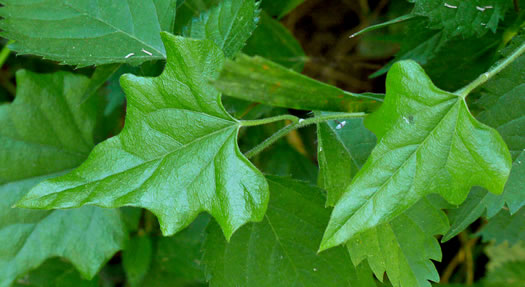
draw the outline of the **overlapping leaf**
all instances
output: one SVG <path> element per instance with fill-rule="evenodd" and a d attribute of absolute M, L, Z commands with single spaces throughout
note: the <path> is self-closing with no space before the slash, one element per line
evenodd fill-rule
<path fill-rule="evenodd" d="M 258 26 L 242 51 L 248 55 L 253 56 L 257 55 L 265 58 L 289 68 L 293 69 L 296 71 L 301 72 L 307 58 L 299 42 L 294 37 L 286 27 L 278 21 L 272 18 L 267 13 L 261 12 L 260 19 Z"/>
<path fill-rule="evenodd" d="M 511 215 L 525 205 L 525 159 L 525 103 L 525 57 L 522 56 L 483 86 L 481 92 L 483 96 L 479 102 L 488 109 L 477 116 L 479 120 L 488 125 L 493 127 L 501 134 L 507 145 L 514 160 L 509 178 L 502 195 L 498 196 L 476 187 L 464 203 L 457 209 L 449 211 L 452 225 L 451 229 L 443 239 L 448 240 L 463 230 L 486 212 L 487 217 L 494 217 L 506 203 Z"/>
<path fill-rule="evenodd" d="M 329 216 L 329 210 L 323 207 L 325 200 L 320 189 L 298 181 L 273 176 L 268 178 L 271 192 L 271 198 L 268 211 L 263 222 L 250 224 L 242 228 L 234 235 L 229 243 L 220 235 L 220 230 L 215 224 L 209 227 L 205 248 L 204 261 L 211 286 L 364 286 L 376 286 L 367 265 L 361 265 L 354 269 L 346 251 L 339 247 L 321 254 L 316 253 L 325 226 Z"/>
<path fill-rule="evenodd" d="M 98 286 L 96 278 L 90 281 L 83 280 L 78 272 L 71 265 L 56 258 L 48 261 L 38 268 L 17 281 L 12 287 L 58 287 L 56 286 L 65 287 L 94 287 Z"/>
<path fill-rule="evenodd" d="M 364 164 L 368 156 L 375 145 L 376 141 L 375 135 L 365 128 L 362 119 L 340 119 L 340 121 L 332 121 L 318 124 L 317 129 L 318 143 L 319 149 L 318 153 L 319 169 L 319 185 L 327 191 L 327 205 L 332 206 L 335 204 L 350 183 L 353 177 Z"/>
<path fill-rule="evenodd" d="M 394 286 L 431 286 L 427 280 L 439 281 L 439 276 L 430 259 L 441 261 L 441 253 L 439 244 L 433 235 L 444 233 L 448 228 L 448 221 L 445 214 L 436 207 L 432 205 L 430 200 L 425 198 L 390 222 L 382 224 L 358 235 L 345 243 L 355 266 L 367 260 L 378 279 L 382 281 L 385 271 Z M 318 138 L 319 150 L 318 155 L 320 170 L 320 183 L 328 192 L 328 204 L 335 204 L 336 200 L 349 185 L 353 177 L 363 165 L 374 146 L 376 139 L 374 135 L 365 128 L 361 119 L 342 119 L 338 122 L 323 123 L 318 125 Z"/>
<path fill-rule="evenodd" d="M 242 48 L 257 26 L 259 11 L 255 0 L 222 0 L 218 6 L 214 7 L 209 10 L 202 13 L 196 18 L 185 28 L 184 35 L 192 38 L 201 39 L 209 39 L 216 43 L 223 51 L 226 56 L 230 58 L 236 55 Z"/>
<path fill-rule="evenodd" d="M 453 0 L 410 0 L 416 4 L 411 14 L 428 17 L 431 28 L 438 29 L 442 29 L 447 35 L 452 36 L 461 35 L 465 37 L 478 36 L 482 36 L 489 31 L 495 32 L 500 22 L 504 17 L 506 12 L 513 7 L 512 1 L 474 0 L 469 1 Z"/>
<path fill-rule="evenodd" d="M 442 256 L 439 243 L 434 235 L 443 234 L 448 228 L 448 221 L 444 212 L 433 206 L 430 200 L 424 198 L 411 208 L 390 222 L 382 224 L 358 235 L 346 243 L 351 257 L 355 265 L 366 259 L 377 277 L 381 281 L 385 272 L 393 286 L 432 286 L 427 280 L 439 282 L 439 275 L 431 260 L 441 261 Z"/>
<path fill-rule="evenodd" d="M 109 0 L 101 2 L 86 0 L 49 0 L 39 1 L 1 0 L 4 6 L 0 8 L 0 16 L 4 18 L 0 21 L 1 36 L 17 41 L 12 45 L 12 49 L 22 54 L 32 54 L 67 64 L 83 66 L 113 63 L 122 63 L 139 64 L 143 62 L 165 58 L 165 50 L 159 35 L 161 28 L 157 14 L 157 8 L 167 6 L 159 0 L 133 0 L 125 1 Z M 171 20 L 166 20 L 167 15 L 161 14 L 163 27 Z"/>
<path fill-rule="evenodd" d="M 525 208 L 521 208 L 519 211 L 512 215 L 511 216 L 507 210 L 501 210 L 497 215 L 490 219 L 487 225 L 483 227 L 480 233 L 484 241 L 495 240 L 497 244 L 502 242 L 507 241 L 511 244 L 514 244 L 520 241 L 525 241 Z"/>
<path fill-rule="evenodd" d="M 86 277 L 92 278 L 103 263 L 121 248 L 126 237 L 123 224 L 118 211 L 93 207 L 86 207 L 74 210 L 44 211 L 19 209 L 11 207 L 34 186 L 46 178 L 55 176 L 79 165 L 88 155 L 93 146 L 94 131 L 97 124 L 98 106 L 96 99 L 82 103 L 83 92 L 88 86 L 90 79 L 62 72 L 49 75 L 39 75 L 20 70 L 17 74 L 18 91 L 15 101 L 11 104 L 0 106 L 0 194 L 3 199 L 0 203 L 0 286 L 8 286 L 17 277 L 38 266 L 48 258 L 59 256 L 68 259 Z"/>
<path fill-rule="evenodd" d="M 200 212 L 207 211 L 217 220 L 228 238 L 245 222 L 262 220 L 268 200 L 268 188 L 265 179 L 239 151 L 236 141 L 240 123 L 225 112 L 220 102 L 220 94 L 209 85 L 208 81 L 217 76 L 224 59 L 223 53 L 210 41 L 177 37 L 164 33 L 163 38 L 168 51 L 168 61 L 162 75 L 156 78 L 141 78 L 130 75 L 122 77 L 121 83 L 128 98 L 126 125 L 120 135 L 98 145 L 90 155 L 87 161 L 74 171 L 64 176 L 44 182 L 33 189 L 18 205 L 33 208 L 63 208 L 76 207 L 88 204 L 106 207 L 131 206 L 147 208 L 158 217 L 164 234 L 169 235 L 176 233 L 191 223 Z"/>
<path fill-rule="evenodd" d="M 435 87 L 419 65 L 412 61 L 403 61 L 394 64 L 387 77 L 387 93 L 385 102 L 378 111 L 367 118 L 367 124 L 377 136 L 379 141 L 366 163 L 354 178 L 352 183 L 335 207 L 321 245 L 322 250 L 345 242 L 354 236 L 394 219 L 427 195 L 436 192 L 453 204 L 459 204 L 465 199 L 471 187 L 475 185 L 482 186 L 494 193 L 501 193 L 510 171 L 511 158 L 507 148 L 500 135 L 494 130 L 476 121 L 470 113 L 462 96 L 443 91 Z"/>
<path fill-rule="evenodd" d="M 235 60 L 227 60 L 219 78 L 214 82 L 214 86 L 227 95 L 246 100 L 275 106 L 305 110 L 317 110 L 340 111 L 362 110 L 375 106 L 378 101 L 382 101 L 382 95 L 374 94 L 356 94 L 344 91 L 338 88 L 315 80 L 263 58 L 258 56 L 252 57 L 240 54 Z"/>

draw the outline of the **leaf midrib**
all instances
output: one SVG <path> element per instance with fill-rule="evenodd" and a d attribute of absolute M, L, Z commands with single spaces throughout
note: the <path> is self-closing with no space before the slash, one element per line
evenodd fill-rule
<path fill-rule="evenodd" d="M 449 109 L 442 118 L 428 134 L 422 142 L 418 146 L 396 170 L 386 181 L 382 184 L 377 189 L 371 197 L 367 199 L 367 202 L 374 199 L 379 194 L 383 187 L 393 179 L 393 177 L 397 175 L 409 161 L 409 159 L 413 157 L 427 141 L 430 137 L 440 125 L 442 122 L 449 114 L 453 109 L 455 105 L 461 102 L 461 97 L 457 95 L 453 94 L 457 97 L 456 99 L 456 103 L 450 105 Z M 362 208 L 364 204 L 363 204 L 347 219 L 343 225 L 340 225 L 330 238 L 332 238 L 340 232 L 342 227 L 346 225 L 350 221 L 354 214 L 358 212 Z M 352 237 L 358 234 L 353 234 Z M 359 232 L 362 233 L 363 231 Z M 457 112 L 460 113 L 460 111 Z M 450 98 L 453 99 L 455 98 Z M 457 121 L 456 124 L 457 126 Z"/>

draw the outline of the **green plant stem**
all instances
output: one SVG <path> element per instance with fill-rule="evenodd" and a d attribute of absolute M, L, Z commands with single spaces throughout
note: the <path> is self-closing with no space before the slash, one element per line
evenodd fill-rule
<path fill-rule="evenodd" d="M 507 67 L 511 63 L 515 60 L 525 52 L 525 43 L 524 43 L 510 55 L 488 71 L 480 76 L 472 82 L 466 86 L 456 92 L 456 94 L 460 95 L 463 99 L 471 92 L 475 89 L 483 84 Z"/>
<path fill-rule="evenodd" d="M 11 51 L 8 47 L 11 44 L 15 42 L 11 40 L 12 41 L 8 41 L 7 43 L 0 52 L 0 68 L 3 67 L 3 66 L 9 55 Z"/>
<path fill-rule="evenodd" d="M 273 117 L 255 120 L 245 120 L 240 122 L 243 127 L 255 126 L 267 124 L 280 121 L 287 120 L 294 122 L 294 123 L 299 121 L 299 118 L 295 116 L 287 114 L 283 115 L 281 115 Z"/>
<path fill-rule="evenodd" d="M 323 122 L 331 120 L 336 120 L 348 118 L 364 117 L 367 114 L 363 113 L 335 113 L 337 114 L 332 114 L 314 117 L 306 119 L 300 119 L 295 117 L 297 120 L 288 125 L 281 129 L 265 140 L 244 154 L 247 158 L 251 158 L 258 154 L 281 138 L 283 137 L 293 130 L 308 126 L 314 124 Z M 279 117 L 270 118 L 259 120 L 262 124 L 275 121 L 274 119 Z"/>

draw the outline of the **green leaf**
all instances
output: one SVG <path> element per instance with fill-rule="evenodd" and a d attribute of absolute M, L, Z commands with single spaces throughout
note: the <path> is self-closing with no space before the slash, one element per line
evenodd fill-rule
<path fill-rule="evenodd" d="M 376 141 L 376 136 L 364 127 L 363 119 L 347 119 L 339 122 L 331 121 L 317 125 L 318 145 L 318 159 L 320 171 L 319 174 L 319 184 L 323 189 L 327 190 L 327 205 L 333 207 L 351 182 L 352 178 L 364 164 L 370 153 L 375 145 Z"/>
<path fill-rule="evenodd" d="M 44 179 L 55 176 L 79 165 L 88 155 L 94 145 L 93 141 L 98 115 L 98 105 L 96 97 L 82 104 L 83 94 L 91 81 L 85 77 L 63 72 L 45 75 L 34 74 L 26 71 L 18 71 L 17 76 L 17 94 L 14 103 L 0 106 L 0 195 L 2 199 L 0 206 L 0 286 L 8 286 L 17 277 L 37 267 L 50 257 L 63 257 L 69 259 L 85 278 L 92 278 L 104 262 L 122 247 L 127 235 L 118 210 L 101 209 L 96 207 L 88 207 L 72 210 L 42 211 L 13 208 L 11 207 L 34 186 Z"/>
<path fill-rule="evenodd" d="M 121 134 L 98 145 L 83 165 L 67 175 L 44 182 L 33 189 L 18 205 L 30 208 L 70 208 L 88 204 L 104 207 L 137 206 L 148 209 L 158 216 L 163 235 L 171 235 L 185 228 L 203 211 L 209 212 L 220 224 L 227 238 L 231 237 L 234 231 L 247 222 L 262 220 L 268 200 L 268 188 L 264 177 L 240 152 L 236 142 L 240 123 L 225 112 L 220 102 L 220 94 L 208 84 L 209 79 L 216 77 L 224 59 L 222 52 L 211 41 L 182 38 L 163 33 L 163 39 L 168 51 L 168 61 L 162 75 L 156 78 L 142 78 L 131 75 L 122 76 L 121 83 L 128 99 L 126 124 Z"/>
<path fill-rule="evenodd" d="M 268 13 L 273 16 L 275 16 L 279 18 L 283 17 L 291 11 L 304 2 L 304 0 L 282 0 L 278 1 L 268 0 L 263 0 L 262 3 L 262 8 Z"/>
<path fill-rule="evenodd" d="M 412 61 L 403 61 L 395 64 L 388 73 L 386 84 L 387 93 L 385 102 L 378 111 L 367 117 L 365 123 L 376 135 L 379 141 L 365 164 L 356 176 L 335 207 L 321 245 L 322 250 L 344 243 L 355 235 L 392 220 L 428 194 L 437 193 L 454 205 L 464 201 L 471 187 L 475 185 L 482 186 L 497 194 L 502 192 L 511 168 L 511 158 L 507 148 L 500 135 L 494 130 L 476 121 L 469 111 L 464 100 L 461 96 L 443 91 L 435 87 L 419 65 Z"/>
<path fill-rule="evenodd" d="M 448 37 L 452 36 L 461 35 L 464 37 L 470 37 L 474 36 L 481 37 L 489 31 L 496 32 L 499 23 L 504 17 L 506 12 L 513 7 L 512 1 L 500 1 L 478 0 L 465 1 L 457 0 L 409 0 L 415 4 L 412 14 L 428 17 L 430 28 L 443 30 Z"/>
<path fill-rule="evenodd" d="M 346 251 L 341 247 L 317 255 L 316 250 L 329 216 L 329 210 L 323 207 L 325 200 L 320 189 L 298 181 L 270 176 L 268 180 L 271 192 L 271 196 L 268 211 L 263 222 L 249 224 L 238 231 L 228 244 L 221 235 L 220 229 L 215 225 L 210 225 L 205 245 L 204 261 L 211 286 L 371 286 L 375 286 L 372 276 L 365 264 L 354 269 Z"/>
<path fill-rule="evenodd" d="M 427 199 L 423 199 L 415 205 L 390 222 L 382 224 L 358 235 L 345 243 L 347 247 L 352 260 L 356 266 L 366 259 L 379 280 L 382 280 L 385 272 L 394 286 L 430 286 L 427 280 L 439 281 L 439 276 L 430 259 L 441 261 L 441 253 L 439 244 L 434 235 L 444 233 L 448 228 L 447 216 L 436 207 Z M 352 119 L 347 121 L 322 123 L 318 125 L 318 139 L 319 149 L 318 156 L 320 168 L 320 185 L 328 190 L 328 204 L 334 204 L 343 191 L 347 189 L 353 176 L 364 164 L 368 156 L 374 147 L 377 138 L 364 127 L 362 119 Z"/>
<path fill-rule="evenodd" d="M 250 101 L 262 103 L 274 106 L 305 110 L 349 111 L 358 109 L 362 107 L 374 106 L 372 102 L 382 101 L 381 95 L 369 94 L 360 95 L 346 92 L 338 88 L 315 80 L 260 57 L 251 57 L 240 54 L 235 61 L 227 59 L 219 78 L 213 83 L 216 88 L 229 96 Z"/>
<path fill-rule="evenodd" d="M 299 42 L 294 37 L 287 28 L 282 25 L 279 21 L 275 20 L 263 11 L 260 16 L 260 22 L 245 46 L 243 52 L 248 55 L 253 56 L 257 55 L 265 58 L 298 72 L 302 71 L 306 58 L 305 54 Z"/>
<path fill-rule="evenodd" d="M 482 236 L 484 242 L 485 241 L 495 240 L 497 244 L 502 242 L 507 241 L 511 244 L 514 244 L 520 240 L 525 241 L 525 208 L 521 208 L 518 212 L 512 215 L 506 210 L 502 210 L 495 216 L 489 220 L 488 224 L 484 226 L 482 230 L 478 233 Z"/>
<path fill-rule="evenodd" d="M 96 278 L 90 281 L 83 280 L 73 266 L 56 258 L 55 258 L 48 261 L 38 268 L 17 281 L 12 287 L 54 287 L 58 286 L 63 287 L 94 287 L 98 286 Z"/>
<path fill-rule="evenodd" d="M 358 235 L 346 243 L 350 255 L 355 265 L 359 264 L 366 258 L 377 278 L 381 281 L 385 272 L 393 286 L 432 286 L 427 280 L 439 282 L 439 275 L 431 260 L 441 261 L 441 249 L 434 235 L 443 234 L 448 228 L 448 221 L 444 212 L 433 206 L 428 199 L 423 199 L 415 205 L 390 222 L 382 224 Z"/>
<path fill-rule="evenodd" d="M 219 5 L 201 14 L 198 18 L 194 18 L 190 25 L 186 27 L 184 34 L 185 36 L 198 39 L 209 39 L 216 43 L 223 51 L 228 58 L 235 56 L 243 47 L 250 36 L 257 26 L 259 10 L 254 0 L 223 0 Z"/>
<path fill-rule="evenodd" d="M 498 287 L 502 286 L 509 287 L 521 287 L 525 285 L 525 261 L 507 263 L 493 271 L 489 273 L 483 282 L 483 287 Z"/>
<path fill-rule="evenodd" d="M 262 162 L 258 166 L 263 173 L 285 177 L 289 177 L 300 180 L 307 181 L 315 185 L 319 168 L 311 161 L 292 147 L 287 142 L 283 141 L 279 144 L 276 144 L 273 148 L 265 151 L 260 156 Z"/>
<path fill-rule="evenodd" d="M 149 272 L 143 282 L 143 286 L 148 287 L 176 287 L 199 286 L 205 282 L 204 271 L 204 267 L 201 263 L 202 257 L 202 246 L 205 236 L 205 229 L 210 220 L 210 216 L 201 215 L 186 229 L 176 235 L 169 237 L 158 237 L 156 241 L 156 248 L 151 267 Z"/>
<path fill-rule="evenodd" d="M 486 269 L 491 272 L 500 267 L 504 264 L 510 262 L 525 261 L 525 241 L 521 241 L 513 245 L 509 245 L 507 241 L 500 244 L 496 244 L 493 242 L 485 248 L 485 252 L 489 259 Z"/>
<path fill-rule="evenodd" d="M 11 48 L 21 54 L 32 54 L 40 56 L 66 64 L 84 66 L 117 63 L 139 64 L 149 60 L 165 59 L 165 50 L 159 35 L 161 30 L 157 16 L 156 7 L 152 0 L 138 0 L 120 1 L 112 0 L 107 3 L 101 3 L 88 0 L 45 0 L 41 1 L 25 0 L 0 0 L 4 7 L 0 8 L 0 14 L 3 18 L 0 23 L 1 36 L 16 41 Z"/>
<path fill-rule="evenodd" d="M 183 31 L 185 27 L 189 24 L 194 17 L 196 17 L 205 11 L 220 3 L 220 0 L 177 0 L 177 9 L 175 23 L 175 27 L 174 32 L 179 34 Z"/>
<path fill-rule="evenodd" d="M 490 218 L 497 214 L 506 203 L 511 215 L 525 205 L 525 162 L 525 136 L 523 132 L 525 128 L 525 68 L 525 58 L 523 55 L 499 74 L 482 86 L 482 97 L 480 102 L 487 107 L 487 110 L 479 114 L 478 119 L 482 122 L 493 127 L 499 132 L 506 143 L 514 160 L 509 178 L 502 195 L 498 196 L 476 187 L 464 203 L 457 209 L 450 211 L 451 229 L 444 237 L 443 241 L 449 240 L 470 225 L 487 211 L 487 217 Z"/>
<path fill-rule="evenodd" d="M 149 269 L 152 259 L 152 242 L 150 236 L 140 235 L 131 238 L 126 247 L 122 253 L 122 263 L 124 270 L 126 274 L 127 282 L 132 286 L 137 286 L 141 283 Z"/>
<path fill-rule="evenodd" d="M 177 6 L 177 0 L 152 0 L 156 8 L 156 13 L 158 17 L 159 24 L 162 31 L 166 31 L 171 33 L 174 32 L 174 28 L 176 16 Z"/>

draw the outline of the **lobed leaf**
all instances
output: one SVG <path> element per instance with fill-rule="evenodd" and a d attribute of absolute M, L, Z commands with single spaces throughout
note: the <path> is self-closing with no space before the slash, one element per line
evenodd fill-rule
<path fill-rule="evenodd" d="M 356 236 L 345 244 L 355 265 L 359 264 L 366 258 L 377 278 L 381 281 L 385 272 L 393 286 L 432 286 L 427 280 L 439 282 L 439 275 L 431 260 L 441 261 L 442 256 L 440 246 L 434 235 L 443 234 L 448 228 L 447 216 L 427 199 L 423 199 L 390 222 L 379 225 Z"/>
<path fill-rule="evenodd" d="M 23 0 L 1 0 L 0 16 L 4 18 L 0 22 L 1 36 L 16 41 L 10 48 L 20 54 L 33 54 L 65 64 L 83 66 L 119 63 L 140 64 L 147 61 L 165 59 L 166 52 L 159 35 L 161 29 L 157 15 L 157 9 L 160 0 L 132 0 L 126 1 L 108 0 L 104 1 L 76 0 L 45 0 L 41 1 Z"/>
<path fill-rule="evenodd" d="M 182 38 L 163 33 L 162 37 L 168 52 L 168 61 L 162 75 L 156 78 L 142 78 L 127 74 L 120 80 L 128 100 L 126 125 L 120 135 L 99 144 L 80 167 L 67 175 L 44 182 L 36 187 L 17 204 L 29 208 L 67 208 L 91 205 L 106 207 L 132 206 L 147 208 L 158 217 L 163 235 L 171 235 L 185 228 L 203 211 L 209 212 L 220 224 L 227 239 L 245 222 L 262 220 L 268 200 L 268 188 L 264 177 L 240 152 L 236 142 L 240 124 L 224 110 L 220 101 L 220 94 L 208 84 L 209 79 L 216 77 L 224 60 L 223 53 L 211 41 Z"/>
<path fill-rule="evenodd" d="M 127 235 L 118 210 L 101 209 L 96 207 L 88 207 L 72 210 L 43 211 L 19 209 L 11 207 L 34 186 L 45 179 L 59 175 L 79 165 L 88 155 L 94 145 L 93 140 L 98 119 L 98 104 L 95 98 L 83 103 L 83 93 L 89 86 L 90 80 L 84 77 L 63 72 L 46 75 L 39 75 L 20 70 L 17 74 L 17 95 L 13 103 L 0 106 L 0 195 L 3 199 L 0 203 L 0 286 L 8 286 L 19 276 L 41 265 L 46 259 L 59 256 L 68 259 L 87 278 L 92 278 L 103 264 L 117 251 L 122 248 Z"/>
<path fill-rule="evenodd" d="M 501 193 L 511 169 L 511 158 L 507 148 L 500 135 L 494 130 L 474 119 L 461 96 L 443 91 L 434 86 L 421 67 L 412 61 L 402 61 L 395 64 L 388 73 L 386 85 L 387 93 L 385 102 L 378 111 L 368 117 L 365 122 L 378 138 L 378 142 L 364 166 L 354 178 L 352 182 L 335 207 L 321 245 L 322 250 L 341 244 L 355 236 L 379 225 L 391 221 L 428 194 L 437 193 L 454 205 L 464 201 L 471 187 L 475 185 L 484 187 L 494 193 Z"/>

